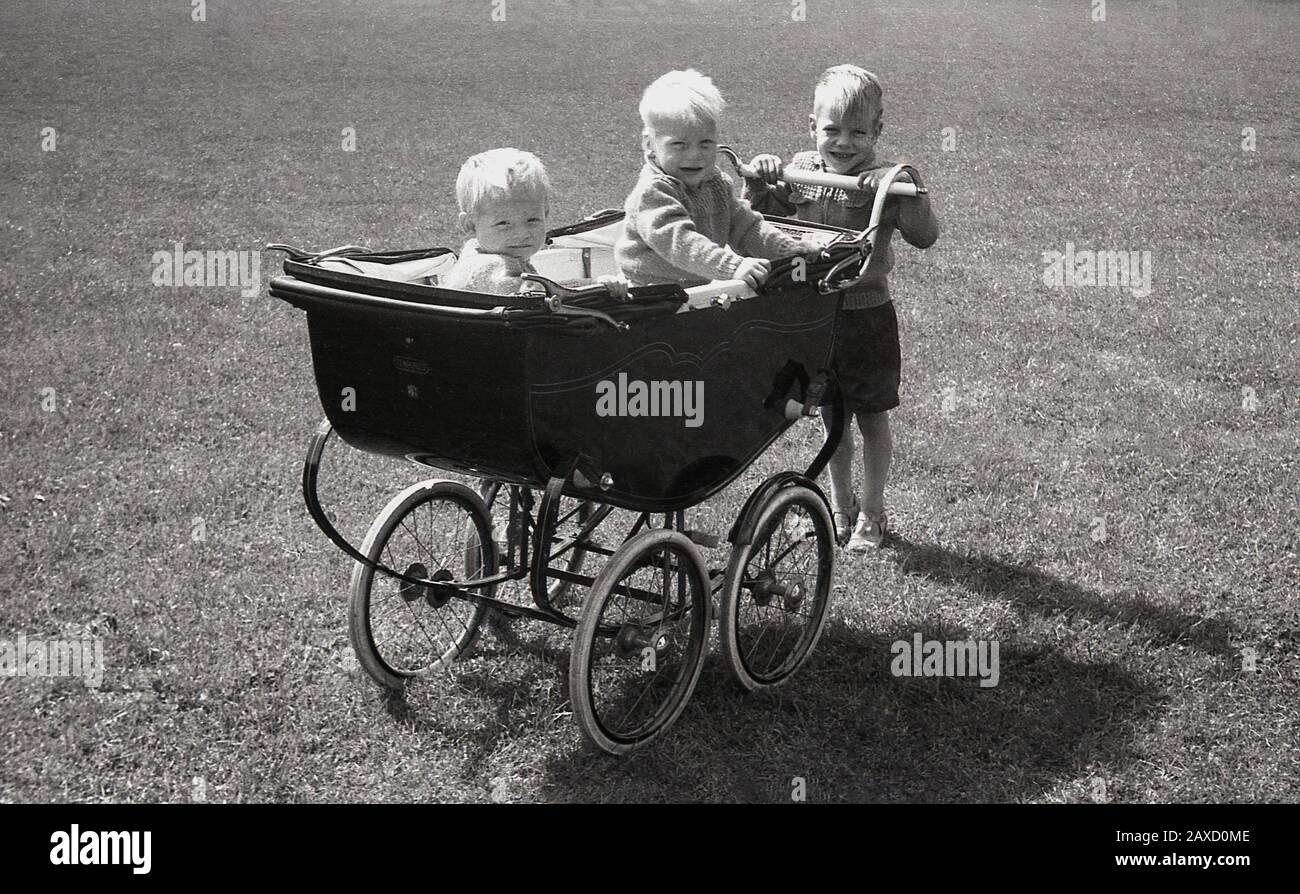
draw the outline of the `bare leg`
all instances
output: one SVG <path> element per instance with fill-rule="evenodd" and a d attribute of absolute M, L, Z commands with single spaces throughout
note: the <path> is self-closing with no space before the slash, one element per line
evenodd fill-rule
<path fill-rule="evenodd" d="M 850 509 L 854 498 L 852 476 L 852 469 L 854 453 L 854 439 L 851 421 L 846 419 L 840 444 L 829 460 L 828 465 L 831 493 L 831 501 L 834 511 L 846 511 Z M 830 429 L 829 415 L 831 411 L 829 407 L 823 407 L 822 411 L 823 421 L 828 437 Z"/>
<path fill-rule="evenodd" d="M 857 419 L 863 440 L 863 464 L 864 472 L 862 496 L 862 506 L 864 513 L 876 518 L 884 509 L 884 493 L 892 458 L 893 443 L 887 411 L 873 414 L 858 414 Z"/>

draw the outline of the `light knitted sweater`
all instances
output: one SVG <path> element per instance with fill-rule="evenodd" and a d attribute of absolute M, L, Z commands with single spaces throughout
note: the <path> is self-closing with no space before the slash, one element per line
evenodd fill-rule
<path fill-rule="evenodd" d="M 837 226 L 860 231 L 868 226 L 875 192 L 781 183 L 773 187 L 758 179 L 746 178 L 744 195 L 757 212 L 782 216 L 793 216 L 800 220 Z M 914 247 L 925 249 L 938 239 L 939 227 L 927 194 L 911 198 L 895 197 L 885 207 L 875 243 L 876 249 L 869 258 L 863 282 L 845 294 L 842 307 L 849 310 L 864 309 L 888 303 L 891 299 L 887 278 L 894 265 L 894 256 L 891 244 L 895 229 Z M 795 155 L 789 166 L 799 170 L 824 172 L 824 162 L 817 151 L 804 151 Z M 866 170 L 887 170 L 891 166 L 878 163 L 869 163 L 853 173 L 854 177 Z"/>
<path fill-rule="evenodd" d="M 625 202 L 624 230 L 615 246 L 615 261 L 633 286 L 675 282 L 684 286 L 700 285 L 713 279 L 731 279 L 744 257 L 777 258 L 799 254 L 803 249 L 799 242 L 781 233 L 732 192 L 732 180 L 716 168 L 695 188 L 663 172 L 656 164 L 647 161 L 633 190 Z"/>
<path fill-rule="evenodd" d="M 535 273 L 533 266 L 512 256 L 482 252 L 476 239 L 470 239 L 464 245 L 456 263 L 450 271 L 439 279 L 438 286 L 445 288 L 499 295 L 514 295 L 526 286 L 529 290 L 542 288 L 521 280 L 523 272 Z"/>

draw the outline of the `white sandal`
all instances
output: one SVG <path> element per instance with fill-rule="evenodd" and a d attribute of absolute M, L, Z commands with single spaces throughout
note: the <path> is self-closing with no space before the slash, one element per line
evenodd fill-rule
<path fill-rule="evenodd" d="M 888 521 L 887 514 L 883 510 L 875 517 L 864 513 L 847 544 L 847 549 L 851 551 L 864 552 L 882 548 L 888 529 Z"/>
<path fill-rule="evenodd" d="M 841 545 L 846 544 L 849 540 L 861 511 L 859 501 L 855 498 L 849 509 L 838 509 L 833 512 L 833 520 L 836 542 Z"/>

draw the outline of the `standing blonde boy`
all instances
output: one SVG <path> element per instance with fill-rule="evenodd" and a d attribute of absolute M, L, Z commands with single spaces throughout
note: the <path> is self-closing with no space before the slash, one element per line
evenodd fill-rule
<path fill-rule="evenodd" d="M 770 259 L 798 254 L 803 250 L 797 241 L 783 234 L 733 193 L 731 180 L 716 167 L 718 119 L 726 104 L 710 79 L 694 70 L 668 72 L 648 87 L 638 107 L 643 123 L 642 143 L 645 160 L 638 182 L 625 203 L 624 232 L 615 245 L 616 262 L 633 285 L 673 282 L 689 287 L 715 279 L 742 279 L 753 289 L 762 284 L 770 270 Z"/>
<path fill-rule="evenodd" d="M 831 360 L 847 411 L 855 419 L 863 440 L 863 483 L 859 498 L 852 486 L 854 443 L 851 425 L 846 425 L 842 442 L 829 463 L 832 502 L 837 535 L 854 551 L 881 547 L 889 526 L 883 498 L 894 447 L 887 412 L 899 405 L 901 358 L 896 315 L 886 279 L 895 261 L 890 243 L 896 229 L 910 245 L 924 249 L 936 242 L 940 231 L 927 194 L 912 197 L 895 197 L 887 207 L 862 282 L 845 294 L 836 323 L 836 342 Z M 883 91 L 876 76 L 855 65 L 838 65 L 824 71 L 816 85 L 808 129 L 817 149 L 796 154 L 790 163 L 795 169 L 857 176 L 858 191 L 777 183 L 782 161 L 775 155 L 759 155 L 750 162 L 761 177 L 746 178 L 745 194 L 756 211 L 859 230 L 867 227 L 878 180 L 891 165 L 876 161 L 875 145 L 883 126 Z"/>

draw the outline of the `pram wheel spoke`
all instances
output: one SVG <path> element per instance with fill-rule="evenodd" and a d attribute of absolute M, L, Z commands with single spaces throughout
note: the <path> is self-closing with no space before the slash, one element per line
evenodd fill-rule
<path fill-rule="evenodd" d="M 832 521 L 821 497 L 805 486 L 793 485 L 776 489 L 765 501 L 750 508 L 755 522 L 749 543 L 737 543 L 732 553 L 722 591 L 718 629 L 723 653 L 734 678 L 746 691 L 774 687 L 788 679 L 810 655 L 820 637 L 830 593 L 833 562 Z"/>
<path fill-rule="evenodd" d="M 401 689 L 410 677 L 445 668 L 471 648 L 488 607 L 457 596 L 458 582 L 485 577 L 496 571 L 489 518 L 480 498 L 463 485 L 449 481 L 427 481 L 409 487 L 393 498 L 372 524 L 360 552 L 409 578 L 431 581 L 427 586 L 390 577 L 356 561 L 351 584 L 350 635 L 359 663 L 377 683 L 391 689 Z M 472 590 L 484 596 L 492 596 L 490 585 Z"/>
<path fill-rule="evenodd" d="M 608 753 L 624 754 L 648 744 L 680 716 L 698 681 L 707 649 L 710 602 L 708 575 L 702 559 L 691 541 L 680 532 L 658 528 L 635 535 L 618 550 L 596 579 L 587 598 L 574 639 L 570 665 L 570 695 L 578 724 L 589 740 Z"/>

